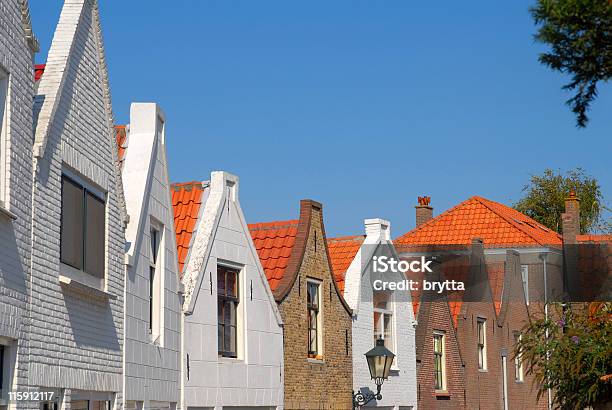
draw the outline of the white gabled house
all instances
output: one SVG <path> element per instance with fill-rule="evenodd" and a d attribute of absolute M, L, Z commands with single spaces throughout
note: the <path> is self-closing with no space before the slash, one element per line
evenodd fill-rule
<path fill-rule="evenodd" d="M 28 391 L 27 384 L 28 359 L 26 330 L 28 293 L 28 281 L 31 263 L 30 244 L 31 240 L 32 206 L 32 113 L 34 90 L 33 55 L 38 51 L 38 44 L 32 32 L 27 0 L 1 1 L 0 11 L 0 410 L 9 409 L 9 391 Z"/>
<path fill-rule="evenodd" d="M 248 409 L 263 408 L 283 408 L 283 334 L 282 321 L 254 246 L 239 202 L 237 177 L 225 172 L 212 172 L 210 182 L 195 182 L 173 185 L 172 193 L 180 268 L 184 287 L 183 318 L 182 395 L 181 401 L 183 409 L 234 408 Z"/>
<path fill-rule="evenodd" d="M 126 231 L 126 258 L 127 272 L 125 284 L 124 384 L 125 409 L 148 410 L 176 409 L 179 399 L 180 377 L 180 326 L 181 304 L 173 215 L 165 145 L 165 115 L 156 103 L 132 103 L 130 109 L 130 122 L 128 126 L 116 127 L 123 183 L 129 221 Z"/>
<path fill-rule="evenodd" d="M 390 237 L 390 222 L 380 219 L 365 219 L 365 235 L 335 238 L 328 239 L 329 251 L 335 278 L 339 288 L 343 289 L 344 298 L 353 311 L 352 337 L 353 367 L 353 389 L 365 394 L 371 391 L 376 392 L 376 386 L 372 380 L 364 354 L 374 347 L 376 339 L 383 338 L 385 346 L 396 355 L 388 378 L 382 386 L 382 401 L 373 401 L 368 405 L 391 409 L 408 409 L 417 407 L 417 383 L 415 345 L 415 319 L 410 295 L 408 291 L 374 291 L 373 286 L 373 257 L 385 256 L 399 259 Z"/>
<path fill-rule="evenodd" d="M 122 351 L 124 324 L 125 237 L 124 232 L 127 220 L 113 127 L 113 118 L 97 0 L 65 0 L 52 42 L 44 72 L 39 82 L 34 107 L 34 159 L 31 273 L 29 284 L 29 318 L 26 332 L 29 339 L 29 363 L 28 380 L 31 387 L 41 391 L 55 391 L 58 399 L 44 408 L 99 409 L 122 408 Z"/>

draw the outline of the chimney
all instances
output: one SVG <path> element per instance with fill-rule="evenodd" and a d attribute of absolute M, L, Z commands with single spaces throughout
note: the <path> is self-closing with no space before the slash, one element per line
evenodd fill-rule
<path fill-rule="evenodd" d="M 576 236 L 580 234 L 580 211 L 579 200 L 574 190 L 571 190 L 568 197 L 565 200 L 565 211 L 562 215 L 562 235 L 564 243 L 569 244 L 573 244 L 577 243 Z"/>
<path fill-rule="evenodd" d="M 416 225 L 417 227 L 430 220 L 433 218 L 433 208 L 429 205 L 431 198 L 428 196 L 418 197 L 418 198 L 418 204 L 419 205 L 415 206 L 416 210 Z"/>
<path fill-rule="evenodd" d="M 366 235 L 371 236 L 385 240 L 391 240 L 390 229 L 390 222 L 379 218 L 375 218 L 373 219 L 366 219 L 364 222 Z"/>

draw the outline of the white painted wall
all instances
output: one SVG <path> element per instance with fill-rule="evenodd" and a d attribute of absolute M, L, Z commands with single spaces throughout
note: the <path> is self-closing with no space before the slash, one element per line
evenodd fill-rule
<path fill-rule="evenodd" d="M 117 407 L 121 406 L 124 285 L 124 202 L 118 166 L 108 83 L 97 5 L 94 0 L 65 0 L 49 53 L 45 72 L 40 82 L 35 103 L 35 158 L 34 163 L 32 261 L 30 323 L 27 334 L 30 339 L 30 381 L 32 385 L 61 390 L 65 389 L 66 401 L 80 397 L 92 397 L 90 392 L 99 392 L 97 397 L 106 397 L 115 401 Z M 71 170 L 73 174 L 106 193 L 106 274 L 102 291 L 77 290 L 75 283 L 61 285 L 58 277 L 67 273 L 60 260 L 61 170 Z"/>
<path fill-rule="evenodd" d="M 283 408 L 283 342 L 281 320 L 251 238 L 238 198 L 238 178 L 225 172 L 213 172 L 205 203 L 203 205 L 183 278 L 186 290 L 185 300 L 183 374 L 185 408 L 196 407 L 212 407 L 221 408 L 227 406 Z M 220 260 L 242 266 L 240 276 L 240 310 L 243 332 L 239 342 L 243 347 L 238 359 L 218 358 L 217 339 L 217 307 L 216 282 L 217 264 Z M 189 358 L 189 371 L 187 371 L 187 354 Z"/>
<path fill-rule="evenodd" d="M 127 209 L 130 220 L 126 232 L 126 239 L 129 245 L 126 259 L 128 263 L 125 289 L 126 315 L 124 382 L 124 397 L 126 401 L 143 401 L 145 410 L 158 405 L 154 401 L 176 404 L 179 398 L 180 310 L 179 284 L 176 242 L 166 156 L 164 126 L 160 127 L 160 119 L 165 125 L 165 117 L 158 105 L 151 103 L 131 103 L 130 124 L 128 128 L 128 144 L 122 174 Z M 149 331 L 149 291 L 150 235 L 152 219 L 162 230 L 157 275 L 162 275 L 160 283 L 163 289 L 161 300 L 161 331 L 159 340 L 153 341 Z"/>
<path fill-rule="evenodd" d="M 29 23 L 27 2 L 25 6 L 26 15 L 22 15 L 22 0 L 0 0 L 0 70 L 3 74 L 6 94 L 6 106 L 0 108 L 0 113 L 4 112 L 5 116 L 0 119 L 0 343 L 6 346 L 6 367 L 12 367 L 11 371 L 6 373 L 4 391 L 0 393 L 0 406 L 10 390 L 27 390 L 27 341 L 24 330 L 26 320 L 27 282 L 30 270 L 30 251 L 32 202 L 31 198 L 32 176 L 32 147 L 33 65 L 33 54 L 26 39 Z M 14 368 L 18 349 L 19 351 L 19 370 Z"/>
<path fill-rule="evenodd" d="M 366 219 L 365 223 L 366 237 L 360 249 L 346 272 L 344 297 L 353 311 L 352 339 L 353 363 L 353 389 L 365 392 L 369 389 L 376 392 L 376 387 L 371 378 L 364 354 L 374 347 L 374 320 L 372 287 L 370 278 L 372 270 L 372 256 L 393 253 L 397 257 L 390 238 L 390 222 L 380 219 Z M 396 291 L 394 295 L 393 310 L 395 349 L 391 349 L 396 355 L 390 376 L 383 384 L 381 393 L 383 397 L 381 401 L 369 403 L 379 407 L 399 409 L 417 405 L 417 389 L 415 343 L 414 315 L 409 292 Z"/>

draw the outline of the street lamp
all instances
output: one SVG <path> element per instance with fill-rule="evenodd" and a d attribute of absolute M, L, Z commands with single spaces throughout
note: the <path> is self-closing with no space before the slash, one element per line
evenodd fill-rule
<path fill-rule="evenodd" d="M 377 387 L 377 393 L 370 392 L 365 395 L 359 390 L 357 393 L 353 392 L 353 408 L 357 409 L 375 399 L 382 400 L 381 387 L 384 381 L 388 378 L 389 372 L 395 356 L 393 353 L 384 346 L 384 340 L 380 338 L 376 340 L 376 346 L 365 354 L 371 377 L 374 381 Z"/>

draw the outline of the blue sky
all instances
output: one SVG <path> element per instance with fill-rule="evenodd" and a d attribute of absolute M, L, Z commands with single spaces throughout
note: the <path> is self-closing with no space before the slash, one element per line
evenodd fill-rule
<path fill-rule="evenodd" d="M 573 116 L 563 102 L 570 97 L 559 89 L 568 79 L 537 64 L 537 54 L 545 49 L 533 41 L 534 26 L 527 9 L 534 1 L 411 2 L 403 0 L 310 0 L 306 1 L 264 0 L 121 1 L 101 1 L 102 20 L 116 123 L 128 123 L 130 101 L 159 102 L 167 116 L 166 132 L 171 181 L 208 180 L 211 170 L 227 170 L 241 177 L 241 202 L 249 222 L 298 218 L 298 199 L 311 198 L 323 202 L 328 236 L 363 233 L 363 218 L 380 217 L 391 220 L 394 237 L 414 227 L 414 206 L 419 195 L 430 195 L 436 214 L 475 194 L 509 204 L 519 199 L 529 176 L 548 167 L 564 170 L 580 166 L 600 181 L 609 205 L 611 200 L 612 84 L 603 86 L 591 113 L 591 122 L 586 130 L 575 129 Z M 44 62 L 62 4 L 59 0 L 30 0 L 34 30 L 42 45 L 36 62 Z"/>

